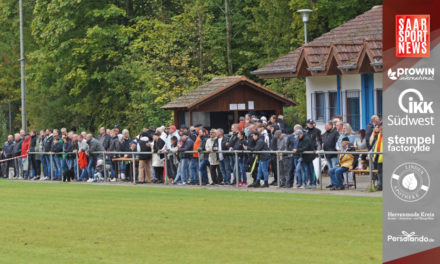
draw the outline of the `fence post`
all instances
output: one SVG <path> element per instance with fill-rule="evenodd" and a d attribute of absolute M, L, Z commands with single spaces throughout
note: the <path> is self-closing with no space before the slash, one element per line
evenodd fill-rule
<path fill-rule="evenodd" d="M 53 181 L 53 159 L 52 152 L 50 152 L 50 161 L 51 175 L 51 181 Z"/>
<path fill-rule="evenodd" d="M 279 159 L 279 154 L 276 150 L 276 158 L 277 174 L 277 185 L 279 189 L 280 187 L 280 168 L 279 164 L 280 158 Z"/>
<path fill-rule="evenodd" d="M 320 187 L 321 191 L 323 189 L 322 176 L 322 171 L 321 156 L 322 155 L 318 154 L 318 178 L 320 183 Z"/>
<path fill-rule="evenodd" d="M 103 159 L 104 167 L 103 165 L 104 171 L 104 181 L 107 182 L 107 170 L 106 167 L 107 169 L 106 165 L 107 167 L 106 158 L 105 152 L 103 152 Z"/>
<path fill-rule="evenodd" d="M 164 167 L 164 184 L 168 185 L 168 172 L 167 167 L 168 161 L 167 163 L 168 155 L 167 151 L 165 152 Z M 160 158 L 160 155 L 159 156 Z"/>
<path fill-rule="evenodd" d="M 79 181 L 79 175 L 80 177 L 79 172 L 80 167 L 79 169 L 78 156 L 78 152 L 76 152 L 76 161 L 75 159 L 76 165 L 76 171 L 77 181 Z M 75 163 L 74 166 L 75 168 Z"/>
<path fill-rule="evenodd" d="M 201 153 L 200 152 L 198 153 L 197 162 L 198 160 L 197 169 L 199 177 L 199 185 L 202 186 L 202 179 L 200 165 L 200 157 Z"/>
<path fill-rule="evenodd" d="M 369 160 L 369 172 L 370 182 L 369 186 L 370 184 L 370 190 L 373 186 L 373 181 L 372 168 L 373 164 L 372 160 L 372 156 L 375 156 L 370 153 L 368 154 Z"/>
<path fill-rule="evenodd" d="M 132 156 L 132 170 L 133 180 L 133 184 L 136 184 L 136 170 L 135 161 L 135 157 L 133 153 Z"/>
<path fill-rule="evenodd" d="M 236 177 L 236 187 L 239 188 L 239 180 L 240 176 L 238 175 L 240 175 L 238 162 L 238 155 L 237 151 L 233 151 L 235 152 L 234 159 L 235 157 L 235 165 L 236 175 L 235 173 Z"/>

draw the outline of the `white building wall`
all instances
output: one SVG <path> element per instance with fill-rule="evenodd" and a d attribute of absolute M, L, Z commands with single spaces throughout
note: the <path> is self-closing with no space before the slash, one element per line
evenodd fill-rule
<path fill-rule="evenodd" d="M 330 76 L 314 76 L 306 77 L 306 88 L 307 110 L 307 118 L 312 118 L 312 94 L 315 92 L 322 92 L 337 91 L 337 78 L 335 74 Z M 324 129 L 324 122 L 317 122 L 317 127 L 322 130 Z M 326 104 L 328 107 L 328 98 L 326 95 Z M 327 114 L 328 117 L 328 111 Z"/>

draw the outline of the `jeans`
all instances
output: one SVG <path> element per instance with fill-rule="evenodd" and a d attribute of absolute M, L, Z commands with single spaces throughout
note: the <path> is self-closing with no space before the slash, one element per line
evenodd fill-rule
<path fill-rule="evenodd" d="M 383 163 L 381 163 L 375 162 L 374 164 L 374 168 L 378 170 L 378 173 L 376 174 L 377 182 L 377 187 L 382 188 L 383 186 Z"/>
<path fill-rule="evenodd" d="M 305 162 L 303 159 L 302 164 L 302 165 L 304 169 L 303 171 L 305 175 L 304 174 L 303 178 L 306 184 L 307 180 L 309 181 L 309 185 L 316 185 L 316 180 L 314 176 L 314 171 L 313 162 Z"/>
<path fill-rule="evenodd" d="M 200 169 L 202 179 L 202 183 L 205 184 L 209 184 L 208 176 L 208 172 L 207 167 L 208 169 L 209 164 L 208 160 L 202 159 L 204 160 L 201 160 L 199 169 Z"/>
<path fill-rule="evenodd" d="M 190 161 L 188 158 L 183 158 L 185 159 L 181 159 L 181 178 L 183 183 L 186 183 L 188 179 L 188 168 Z"/>
<path fill-rule="evenodd" d="M 198 165 L 198 158 L 191 158 L 189 167 L 190 173 L 190 182 L 193 183 L 199 183 Z"/>
<path fill-rule="evenodd" d="M 230 183 L 231 170 L 230 165 L 230 157 L 228 156 L 224 156 L 224 159 L 219 161 L 219 164 L 220 170 L 222 174 L 224 183 Z"/>
<path fill-rule="evenodd" d="M 49 177 L 51 176 L 50 173 L 51 167 L 50 156 L 48 155 L 42 155 L 41 158 L 41 160 L 43 168 L 43 173 L 45 177 Z"/>
<path fill-rule="evenodd" d="M 89 158 L 87 167 L 88 175 L 88 179 L 93 178 L 95 170 L 97 158 L 96 156 L 90 155 Z"/>
<path fill-rule="evenodd" d="M 271 159 L 270 159 L 263 161 L 259 161 L 259 164 L 257 178 L 258 181 L 261 180 L 262 176 L 264 176 L 264 181 L 267 182 L 268 180 L 269 175 L 268 171 L 268 167 Z"/>
<path fill-rule="evenodd" d="M 338 163 L 338 159 L 337 157 L 333 157 L 331 158 L 326 158 L 327 164 L 329 168 L 330 169 L 335 168 Z"/>
<path fill-rule="evenodd" d="M 61 179 L 61 161 L 59 157 L 55 156 L 53 156 L 52 159 L 53 159 L 53 163 L 52 163 L 54 168 L 53 169 L 54 180 L 55 179 Z"/>
<path fill-rule="evenodd" d="M 247 183 L 246 166 L 247 168 L 247 157 L 242 157 L 244 158 L 239 158 L 238 163 L 239 170 L 238 177 L 238 181 L 240 182 Z"/>
<path fill-rule="evenodd" d="M 347 172 L 349 169 L 345 167 L 336 167 L 329 170 L 329 171 L 331 182 L 334 186 L 341 187 L 341 188 L 344 187 L 343 184 L 342 180 L 343 176 L 343 173 Z"/>

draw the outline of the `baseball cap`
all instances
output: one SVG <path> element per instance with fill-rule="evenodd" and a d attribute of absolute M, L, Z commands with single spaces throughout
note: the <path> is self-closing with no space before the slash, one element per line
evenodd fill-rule
<path fill-rule="evenodd" d="M 308 119 L 307 122 L 307 124 L 313 124 L 316 122 L 312 119 Z"/>
<path fill-rule="evenodd" d="M 172 125 L 168 127 L 170 129 L 177 130 L 176 126 Z"/>

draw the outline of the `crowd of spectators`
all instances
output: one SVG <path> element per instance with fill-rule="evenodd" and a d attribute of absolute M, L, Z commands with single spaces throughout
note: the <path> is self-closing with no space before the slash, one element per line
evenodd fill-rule
<path fill-rule="evenodd" d="M 316 159 L 323 157 L 329 170 L 331 182 L 327 187 L 333 190 L 343 190 L 350 182 L 349 170 L 366 167 L 368 155 L 358 155 L 344 152 L 365 151 L 382 152 L 382 124 L 378 116 L 373 116 L 366 129 L 354 134 L 350 125 L 339 118 L 326 122 L 324 134 L 316 126 L 315 120 L 309 119 L 306 126 L 296 125 L 291 129 L 285 124 L 283 116 L 258 117 L 249 114 L 240 118 L 240 122 L 231 126 L 229 134 L 221 128 L 208 130 L 199 123 L 189 128 L 183 124 L 178 129 L 174 126 L 143 129 L 140 133 L 132 137 L 127 129 L 121 130 L 117 124 L 112 129 L 100 128 L 99 133 L 96 137 L 88 132 L 75 133 L 64 128 L 60 129 L 32 130 L 28 133 L 23 130 L 14 135 L 9 135 L 1 151 L 1 176 L 7 178 L 42 180 L 52 180 L 100 182 L 106 178 L 110 181 L 123 181 L 134 180 L 138 183 L 166 183 L 184 185 L 206 184 L 215 185 L 235 185 L 266 188 L 272 185 L 278 185 L 283 188 L 316 188 L 318 181 L 316 174 L 317 166 Z M 377 171 L 377 189 L 382 190 L 382 155 L 374 155 L 373 163 Z M 248 185 L 248 175 L 253 178 L 252 183 Z M 271 174 L 274 181 L 268 183 Z M 272 151 L 284 151 L 277 154 Z M 325 153 L 321 151 L 338 153 Z"/>

